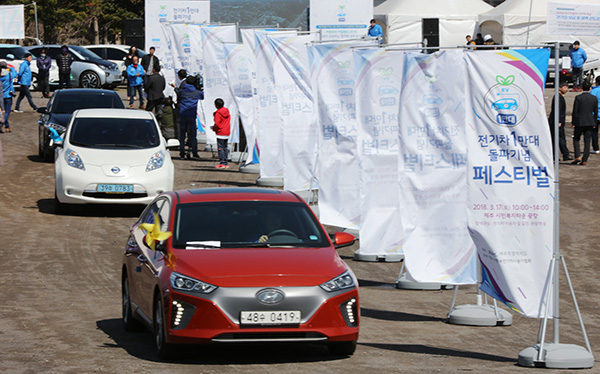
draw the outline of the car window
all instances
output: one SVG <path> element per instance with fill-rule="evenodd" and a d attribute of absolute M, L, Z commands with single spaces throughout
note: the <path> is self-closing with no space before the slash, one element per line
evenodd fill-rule
<path fill-rule="evenodd" d="M 316 247 L 324 247 L 329 245 L 326 235 L 307 207 L 301 203 L 291 203 L 252 201 L 226 201 L 199 203 L 179 204 L 175 213 L 175 217 L 173 233 L 173 246 L 181 248 L 192 246 L 196 243 L 208 242 L 221 247 L 250 247 L 259 245 L 263 243 L 273 246 Z"/>
<path fill-rule="evenodd" d="M 153 148 L 160 145 L 160 136 L 157 129 L 156 123 L 152 119 L 110 118 L 76 118 L 73 122 L 69 140 L 71 144 L 78 146 L 89 148 L 112 149 L 138 149 Z"/>
<path fill-rule="evenodd" d="M 158 213 L 161 224 L 161 231 L 168 231 L 170 215 L 170 205 L 169 201 L 165 198 L 161 198 L 151 204 L 145 212 L 142 219 L 142 223 L 154 223 L 154 214 Z"/>
<path fill-rule="evenodd" d="M 64 93 L 60 95 L 55 95 L 56 97 L 53 101 L 51 108 L 51 112 L 58 114 L 72 114 L 75 110 L 93 108 L 125 108 L 122 99 L 116 94 L 96 94 L 92 95 L 70 94 Z"/>
<path fill-rule="evenodd" d="M 94 53 L 100 57 L 100 58 L 105 59 L 106 57 L 106 48 L 100 47 L 87 47 L 88 50 Z"/>
<path fill-rule="evenodd" d="M 112 48 L 107 48 L 106 51 L 106 55 L 108 60 L 125 60 L 123 59 L 127 57 L 127 52 L 118 49 Z"/>
<path fill-rule="evenodd" d="M 22 47 L 16 46 L 14 47 L 0 47 L 0 58 L 6 58 L 7 54 L 11 54 L 14 56 L 15 60 L 20 60 L 24 59 L 24 55 L 29 52 L 29 51 Z"/>
<path fill-rule="evenodd" d="M 101 59 L 101 57 L 89 50 L 83 47 L 79 46 L 69 46 L 69 48 L 75 51 L 83 57 L 86 61 L 95 60 Z"/>

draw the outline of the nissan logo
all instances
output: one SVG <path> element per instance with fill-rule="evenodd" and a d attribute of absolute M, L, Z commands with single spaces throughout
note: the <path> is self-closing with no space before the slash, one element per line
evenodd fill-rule
<path fill-rule="evenodd" d="M 115 166 L 111 168 L 111 170 L 114 174 L 118 174 L 121 170 L 118 166 Z"/>
<path fill-rule="evenodd" d="M 256 294 L 256 297 L 260 303 L 264 304 L 271 305 L 277 304 L 283 301 L 286 295 L 281 291 L 276 289 L 263 289 Z"/>

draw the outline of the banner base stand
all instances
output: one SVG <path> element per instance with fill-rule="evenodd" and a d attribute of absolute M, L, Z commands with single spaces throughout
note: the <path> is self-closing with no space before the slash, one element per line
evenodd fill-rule
<path fill-rule="evenodd" d="M 571 344 L 544 343 L 543 361 L 538 361 L 538 357 L 540 345 L 538 344 L 520 351 L 517 364 L 520 366 L 559 369 L 583 369 L 592 368 L 594 363 L 594 356 L 583 347 Z"/>
<path fill-rule="evenodd" d="M 433 282 L 416 282 L 408 280 L 406 274 L 402 274 L 396 281 L 396 288 L 400 289 L 417 290 L 435 290 L 448 289 L 447 287 L 453 288 L 451 286 L 445 285 L 441 283 Z"/>
<path fill-rule="evenodd" d="M 284 182 L 282 177 L 276 177 L 270 178 L 260 177 L 256 180 L 256 184 L 259 186 L 268 187 L 282 187 L 284 186 Z"/>
<path fill-rule="evenodd" d="M 244 155 L 245 157 L 245 152 L 233 151 L 228 153 L 228 161 L 237 162 L 237 163 L 244 162 L 246 161 Z"/>
<path fill-rule="evenodd" d="M 243 173 L 258 174 L 260 173 L 260 164 L 244 164 L 239 167 L 239 171 Z"/>
<path fill-rule="evenodd" d="M 375 262 L 401 262 L 404 258 L 404 254 L 384 254 L 380 255 L 372 254 L 362 254 L 358 252 L 361 250 L 357 250 L 354 255 L 354 261 Z"/>
<path fill-rule="evenodd" d="M 474 304 L 456 306 L 448 315 L 447 322 L 451 324 L 474 326 L 508 326 L 512 324 L 512 315 L 507 311 L 500 308 L 495 308 L 495 305 L 484 304 L 480 305 Z"/>
<path fill-rule="evenodd" d="M 197 134 L 196 139 L 197 137 L 197 142 L 199 145 L 202 144 L 206 144 L 207 142 L 207 138 L 206 133 L 197 131 Z"/>
<path fill-rule="evenodd" d="M 316 188 L 315 190 L 311 190 L 293 191 L 295 193 L 299 196 L 306 202 L 309 204 L 314 204 L 318 202 L 318 191 Z"/>

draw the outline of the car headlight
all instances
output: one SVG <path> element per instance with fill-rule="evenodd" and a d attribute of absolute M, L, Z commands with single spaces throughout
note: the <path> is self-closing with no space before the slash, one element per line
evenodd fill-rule
<path fill-rule="evenodd" d="M 61 125 L 50 122 L 46 126 L 54 129 L 61 135 L 65 133 L 66 131 L 66 127 Z"/>
<path fill-rule="evenodd" d="M 320 285 L 321 288 L 328 292 L 332 292 L 355 287 L 354 279 L 347 270 L 346 272 L 339 276 L 331 280 Z"/>
<path fill-rule="evenodd" d="M 70 166 L 78 169 L 85 170 L 85 168 L 81 158 L 80 157 L 77 152 L 67 148 L 65 152 L 65 159 L 66 163 Z"/>
<path fill-rule="evenodd" d="M 102 65 L 98 65 L 101 69 L 105 71 L 109 71 L 111 70 L 110 67 Z"/>
<path fill-rule="evenodd" d="M 146 168 L 146 172 L 147 172 L 161 168 L 164 165 L 165 155 L 162 151 L 160 151 L 153 154 L 148 163 Z"/>
<path fill-rule="evenodd" d="M 215 290 L 218 287 L 183 275 L 175 272 L 171 272 L 170 279 L 171 287 L 176 290 L 192 292 L 197 292 L 207 294 Z"/>

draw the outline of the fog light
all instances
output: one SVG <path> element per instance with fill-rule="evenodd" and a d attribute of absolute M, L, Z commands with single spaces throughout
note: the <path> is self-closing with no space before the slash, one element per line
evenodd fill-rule
<path fill-rule="evenodd" d="M 358 316 L 357 299 L 353 298 L 348 300 L 340 305 L 340 308 L 345 321 L 349 327 L 358 327 Z"/>
<path fill-rule="evenodd" d="M 173 300 L 171 308 L 171 329 L 181 329 L 185 328 L 191 319 L 194 312 L 195 308 L 194 306 L 177 300 Z"/>

